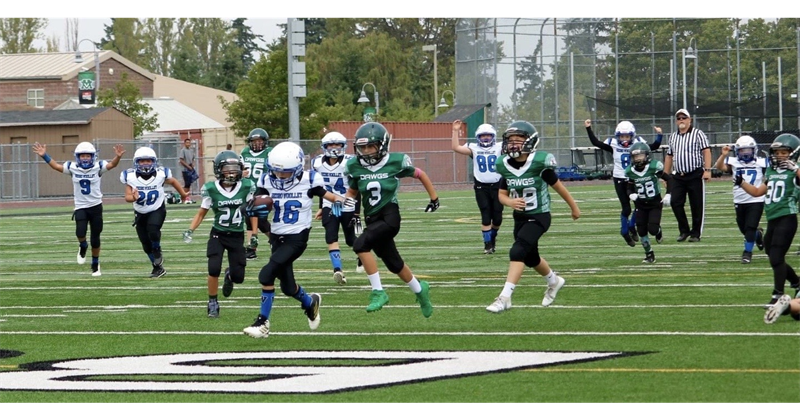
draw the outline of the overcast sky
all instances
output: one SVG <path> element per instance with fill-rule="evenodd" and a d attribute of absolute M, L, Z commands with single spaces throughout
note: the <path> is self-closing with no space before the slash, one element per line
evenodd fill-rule
<path fill-rule="evenodd" d="M 285 24 L 287 19 L 249 18 L 245 21 L 245 25 L 250 26 L 254 34 L 262 36 L 266 42 L 260 46 L 264 47 L 266 43 L 270 43 L 274 39 L 280 37 L 282 33 L 278 24 Z M 79 34 L 79 39 L 88 39 L 95 42 L 99 42 L 105 35 L 104 27 L 111 24 L 111 18 L 79 18 L 78 25 Z M 62 51 L 69 51 L 66 47 L 66 36 L 67 18 L 49 18 L 47 27 L 44 31 L 47 38 L 54 35 L 59 38 L 59 46 Z M 89 42 L 85 42 L 80 45 L 81 51 L 91 51 L 92 47 Z M 35 47 L 45 47 L 45 41 L 43 40 L 36 40 Z"/>

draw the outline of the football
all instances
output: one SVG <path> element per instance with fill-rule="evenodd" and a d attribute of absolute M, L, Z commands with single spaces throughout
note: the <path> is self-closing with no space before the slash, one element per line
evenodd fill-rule
<path fill-rule="evenodd" d="M 273 208 L 273 200 L 270 196 L 266 195 L 258 195 L 253 198 L 253 205 L 255 206 L 266 205 L 267 210 L 271 211 Z"/>

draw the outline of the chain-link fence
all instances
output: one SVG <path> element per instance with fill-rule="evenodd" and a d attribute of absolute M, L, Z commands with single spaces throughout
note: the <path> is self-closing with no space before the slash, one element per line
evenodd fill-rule
<path fill-rule="evenodd" d="M 612 135 L 619 120 L 630 120 L 636 127 L 638 133 L 650 141 L 655 137 L 655 126 L 661 127 L 666 136 L 674 130 L 674 113 L 681 108 L 691 110 L 695 124 L 707 134 L 712 144 L 732 143 L 742 134 L 758 131 L 775 133 L 800 129 L 800 32 L 798 19 L 762 20 L 732 19 L 662 19 L 468 18 L 459 19 L 456 30 L 456 104 L 490 104 L 488 122 L 502 128 L 512 121 L 521 119 L 534 123 L 542 138 L 542 148 L 555 154 L 560 164 L 571 162 L 571 148 L 591 146 L 585 132 L 583 121 L 591 118 L 594 132 L 601 139 Z"/>

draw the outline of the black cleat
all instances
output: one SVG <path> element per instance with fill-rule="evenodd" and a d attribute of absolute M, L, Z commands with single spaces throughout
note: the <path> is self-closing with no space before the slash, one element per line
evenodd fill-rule
<path fill-rule="evenodd" d="M 233 291 L 234 285 L 230 273 L 230 269 L 228 266 L 225 270 L 224 280 L 222 289 L 222 293 L 224 297 L 229 297 Z"/>
<path fill-rule="evenodd" d="M 246 248 L 246 259 L 249 260 L 253 260 L 257 259 L 256 250 L 252 248 Z"/>
<path fill-rule="evenodd" d="M 701 240 L 699 236 L 691 236 L 688 240 L 688 242 L 700 242 L 700 240 Z"/>
<path fill-rule="evenodd" d="M 630 231 L 629 229 L 631 239 L 635 242 L 639 242 L 640 238 L 639 238 L 638 234 L 635 229 L 631 229 Z"/>
<path fill-rule="evenodd" d="M 744 251 L 743 252 L 741 259 L 741 263 L 743 264 L 747 264 L 751 263 L 752 259 L 752 252 Z"/>
<path fill-rule="evenodd" d="M 492 246 L 492 245 L 491 241 L 487 242 L 484 242 L 484 254 L 492 254 L 494 253 L 494 249 Z"/>
<path fill-rule="evenodd" d="M 313 292 L 310 296 L 312 300 L 312 305 L 304 310 L 307 316 L 309 324 L 309 328 L 312 330 L 316 330 L 318 328 L 321 319 L 319 311 L 321 302 L 321 295 Z"/>
<path fill-rule="evenodd" d="M 659 243 L 659 244 L 663 242 L 663 234 L 661 229 L 659 227 L 659 230 L 655 236 L 657 243 Z"/>
<path fill-rule="evenodd" d="M 154 265 L 151 273 L 150 278 L 158 278 L 162 277 L 166 274 L 166 270 L 160 265 Z"/>
<path fill-rule="evenodd" d="M 642 260 L 642 263 L 646 263 L 650 264 L 655 263 L 656 259 L 653 251 L 646 253 L 646 257 Z"/>
<path fill-rule="evenodd" d="M 160 248 L 158 250 L 154 249 L 153 251 L 153 255 L 154 259 L 153 263 L 155 266 L 159 266 L 163 265 L 163 255 Z"/>
<path fill-rule="evenodd" d="M 686 241 L 689 237 L 690 235 L 687 233 L 681 233 L 677 239 L 677 242 L 682 242 Z"/>
<path fill-rule="evenodd" d="M 636 242 L 634 241 L 629 233 L 627 233 L 622 235 L 623 237 L 623 238 L 630 247 L 634 247 L 636 246 Z"/>
<path fill-rule="evenodd" d="M 764 234 L 763 228 L 759 227 L 757 230 L 756 234 L 755 243 L 756 245 L 759 250 L 763 250 L 764 248 L 763 238 Z"/>

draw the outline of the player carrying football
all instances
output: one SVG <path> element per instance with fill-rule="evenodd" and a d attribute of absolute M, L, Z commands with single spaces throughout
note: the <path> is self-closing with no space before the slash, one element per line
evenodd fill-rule
<path fill-rule="evenodd" d="M 269 238 L 271 249 L 270 259 L 261 269 L 258 276 L 261 286 L 261 301 L 259 313 L 252 325 L 243 329 L 244 333 L 254 338 L 268 338 L 270 331 L 270 318 L 275 292 L 275 279 L 279 280 L 282 293 L 297 300 L 307 316 L 310 329 L 315 331 L 320 323 L 320 310 L 321 295 L 314 293 L 309 294 L 296 282 L 292 265 L 303 253 L 307 247 L 312 221 L 312 210 L 315 198 L 321 197 L 334 203 L 331 210 L 338 218 L 344 205 L 345 198 L 325 190 L 321 175 L 304 170 L 304 154 L 300 146 L 291 142 L 279 143 L 269 154 L 267 172 L 259 179 L 257 195 L 267 194 L 273 199 L 273 205 Z M 263 205 L 252 203 L 247 206 L 247 213 L 261 219 L 270 217 L 270 210 Z M 349 202 L 346 206 L 351 206 L 355 203 Z"/>

